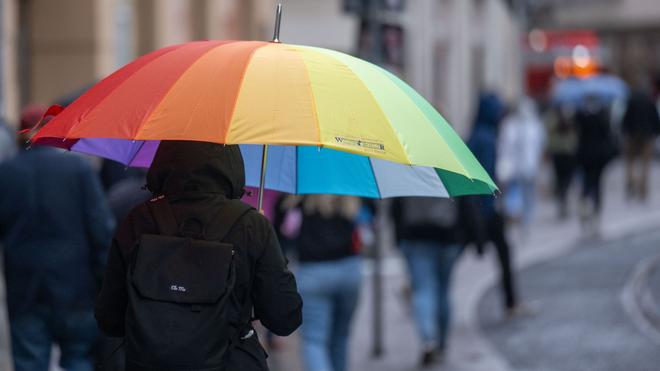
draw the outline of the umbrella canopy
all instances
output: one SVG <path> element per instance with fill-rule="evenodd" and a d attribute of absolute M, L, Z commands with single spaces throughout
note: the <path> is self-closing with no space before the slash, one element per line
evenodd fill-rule
<path fill-rule="evenodd" d="M 628 88 L 625 82 L 616 76 L 608 74 L 603 74 L 594 76 L 584 81 L 585 85 L 584 89 L 585 93 L 585 96 L 592 95 L 598 96 L 607 103 L 611 103 L 613 101 L 626 99 L 629 93 Z"/>
<path fill-rule="evenodd" d="M 32 140 L 38 144 L 48 144 L 114 159 L 130 166 L 148 166 L 160 140 L 192 140 L 231 144 L 258 144 L 324 147 L 410 165 L 428 166 L 452 174 L 446 177 L 453 187 L 471 193 L 492 193 L 496 186 L 462 141 L 434 108 L 408 85 L 387 71 L 365 61 L 331 50 L 304 46 L 252 41 L 199 41 L 163 48 L 139 58 L 95 85 L 40 130 Z"/>
<path fill-rule="evenodd" d="M 622 99 L 626 99 L 628 95 L 628 87 L 622 80 L 615 76 L 607 74 L 602 74 L 583 79 L 579 79 L 575 77 L 568 78 L 559 82 L 553 87 L 552 94 L 552 98 L 555 104 L 573 104 L 578 105 L 582 103 L 586 96 L 597 96 L 604 102 L 608 104 L 616 100 Z"/>

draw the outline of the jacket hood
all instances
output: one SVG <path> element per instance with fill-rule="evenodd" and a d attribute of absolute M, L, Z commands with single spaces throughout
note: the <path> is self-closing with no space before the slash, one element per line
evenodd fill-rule
<path fill-rule="evenodd" d="M 533 99 L 527 97 L 523 97 L 518 103 L 516 110 L 517 115 L 523 122 L 528 123 L 535 123 L 540 122 L 540 116 L 536 104 Z"/>
<path fill-rule="evenodd" d="M 155 195 L 165 194 L 169 197 L 180 197 L 186 195 L 195 195 L 210 194 L 223 195 L 228 198 L 239 199 L 243 196 L 245 184 L 244 162 L 238 145 L 226 145 L 206 142 L 188 141 L 162 141 L 159 146 L 147 175 L 147 188 Z"/>
<path fill-rule="evenodd" d="M 488 93 L 484 93 L 479 98 L 477 113 L 474 127 L 484 126 L 487 127 L 496 128 L 502 117 L 504 109 L 503 105 L 499 98 L 494 94 Z"/>

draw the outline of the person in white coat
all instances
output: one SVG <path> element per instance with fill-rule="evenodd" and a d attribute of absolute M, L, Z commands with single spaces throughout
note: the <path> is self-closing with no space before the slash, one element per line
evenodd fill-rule
<path fill-rule="evenodd" d="M 532 218 L 537 178 L 541 165 L 546 137 L 544 128 L 535 103 L 530 97 L 524 97 L 519 102 L 516 108 L 503 120 L 498 140 L 497 177 L 504 190 L 504 208 L 508 217 L 519 223 L 526 229 Z"/>

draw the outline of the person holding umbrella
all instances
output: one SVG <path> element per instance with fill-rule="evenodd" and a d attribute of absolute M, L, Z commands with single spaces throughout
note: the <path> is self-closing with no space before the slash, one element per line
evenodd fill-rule
<path fill-rule="evenodd" d="M 251 312 L 268 329 L 280 336 L 290 335 L 301 323 L 301 301 L 293 274 L 289 272 L 272 227 L 263 215 L 238 201 L 243 196 L 245 183 L 243 159 L 239 147 L 204 142 L 182 141 L 162 142 L 147 175 L 147 185 L 155 198 L 135 207 L 119 227 L 113 240 L 102 290 L 97 301 L 96 316 L 99 326 L 107 335 L 126 338 L 127 370 L 176 366 L 180 369 L 239 370 L 267 370 L 265 354 L 251 325 Z M 221 245 L 190 261 L 185 246 L 181 247 L 182 255 L 169 263 L 156 253 L 157 257 L 149 255 L 149 244 L 143 235 L 185 235 L 187 240 L 219 241 L 232 247 L 231 254 L 219 256 Z M 163 278 L 163 284 L 170 294 L 157 294 L 160 287 L 149 287 L 150 277 L 141 282 L 141 261 L 152 259 L 162 267 L 179 270 L 179 275 L 168 270 L 149 272 Z M 127 274 L 134 272 L 132 282 L 140 287 L 140 294 L 154 299 L 148 303 L 138 298 L 126 281 Z M 215 272 L 222 272 L 216 279 L 228 281 L 223 286 L 214 281 Z M 173 233 L 166 233 L 168 220 L 172 222 Z M 215 300 L 204 300 L 206 293 L 212 294 Z M 171 247 L 176 245 L 175 237 L 170 237 Z M 179 324 L 175 326 L 158 327 L 166 323 Z M 221 270 L 227 263 L 231 268 Z M 204 244 L 198 241 L 201 252 Z M 167 300 L 165 304 L 157 304 L 162 300 Z"/>

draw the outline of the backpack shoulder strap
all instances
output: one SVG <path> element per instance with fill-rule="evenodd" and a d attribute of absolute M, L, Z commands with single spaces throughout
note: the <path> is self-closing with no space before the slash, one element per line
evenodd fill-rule
<path fill-rule="evenodd" d="M 220 241 L 224 240 L 233 227 L 240 218 L 253 208 L 239 200 L 228 200 L 214 219 L 215 220 L 221 220 L 216 231 L 214 238 Z"/>
<path fill-rule="evenodd" d="M 170 236 L 175 235 L 178 231 L 178 224 L 171 207 L 164 195 L 160 195 L 151 199 L 147 203 L 148 207 L 157 224 L 160 234 Z"/>

